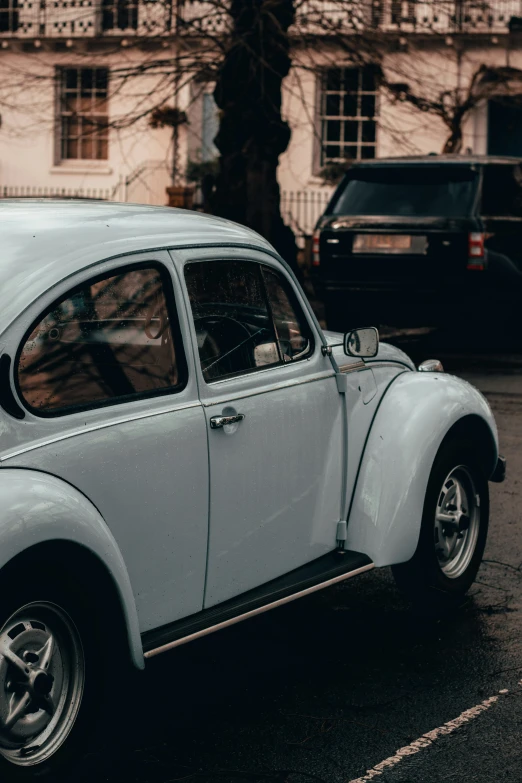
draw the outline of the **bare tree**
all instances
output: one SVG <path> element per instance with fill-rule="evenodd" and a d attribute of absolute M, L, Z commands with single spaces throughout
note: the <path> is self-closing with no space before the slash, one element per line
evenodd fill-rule
<path fill-rule="evenodd" d="M 293 0 L 232 0 L 230 7 L 232 30 L 222 63 L 219 69 L 214 96 L 220 110 L 220 127 L 215 142 L 221 154 L 214 198 L 214 211 L 218 214 L 249 226 L 268 239 L 297 271 L 295 241 L 291 229 L 283 223 L 280 210 L 280 196 L 277 174 L 279 157 L 286 149 L 291 135 L 289 126 L 281 117 L 282 84 L 291 67 L 289 29 L 294 21 L 295 13 Z"/>
<path fill-rule="evenodd" d="M 522 71 L 511 67 L 495 67 L 482 63 L 473 67 L 465 79 L 465 85 L 435 85 L 426 78 L 426 83 L 412 81 L 401 83 L 384 81 L 384 86 L 396 100 L 406 103 L 420 112 L 437 117 L 443 122 L 447 130 L 447 135 L 441 151 L 447 154 L 461 153 L 463 146 L 463 127 L 471 112 L 481 104 L 493 98 L 502 99 L 516 99 L 522 92 Z"/>
<path fill-rule="evenodd" d="M 417 2 L 368 2 L 364 0 L 218 0 L 161 0 L 143 6 L 144 18 L 135 29 L 139 35 L 115 38 L 112 45 L 106 43 L 104 52 L 118 59 L 111 71 L 111 97 L 115 106 L 121 96 L 127 95 L 126 110 L 110 117 L 110 126 L 124 135 L 133 133 L 138 126 L 167 127 L 172 129 L 173 180 L 179 182 L 181 174 L 178 151 L 180 128 L 188 122 L 190 103 L 207 84 L 213 84 L 221 124 L 215 141 L 220 154 L 219 169 L 214 188 L 206 188 L 207 203 L 214 212 L 250 226 L 268 238 L 292 264 L 295 257 L 295 241 L 281 218 L 277 165 L 290 140 L 291 127 L 282 113 L 282 96 L 291 67 L 296 73 L 319 75 L 327 68 L 349 67 L 372 68 L 382 94 L 392 104 L 401 103 L 428 119 L 437 118 L 448 131 L 442 150 L 456 154 L 463 149 L 463 126 L 473 110 L 482 102 L 498 95 L 515 95 L 522 91 L 522 83 L 518 70 L 485 62 L 475 62 L 464 37 L 466 0 L 424 0 L 423 7 L 430 11 L 418 29 Z M 0 83 L 0 105 L 18 107 L 20 89 L 37 91 L 44 81 L 56 78 L 54 64 L 51 69 L 38 54 L 20 56 Z M 437 74 L 432 61 L 435 48 L 444 49 L 444 59 L 452 66 Z M 127 8 L 123 0 L 102 2 L 106 13 Z M 445 45 L 440 18 L 455 38 L 455 45 Z M 416 43 L 416 31 L 431 41 L 424 49 Z M 88 50 L 78 50 L 76 58 L 92 58 Z M 317 133 L 314 116 L 309 116 L 310 129 Z M 390 134 L 400 134 L 399 128 L 387 127 Z M 383 22 L 384 9 L 391 15 Z M 99 132 L 94 119 L 92 133 Z"/>

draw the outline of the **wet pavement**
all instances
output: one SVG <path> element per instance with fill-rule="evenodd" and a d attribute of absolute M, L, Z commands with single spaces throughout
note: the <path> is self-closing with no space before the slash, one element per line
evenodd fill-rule
<path fill-rule="evenodd" d="M 497 416 L 503 453 L 508 458 L 508 479 L 503 485 L 491 485 L 491 523 L 484 563 L 464 605 L 447 617 L 415 612 L 396 591 L 389 569 L 374 571 L 152 660 L 136 686 L 133 711 L 120 716 L 118 704 L 112 705 L 115 723 L 126 720 L 125 748 L 106 747 L 92 752 L 81 776 L 75 776 L 75 782 L 171 783 L 184 780 L 200 783 L 348 783 L 361 779 L 395 783 L 522 781 L 522 528 L 522 352 L 511 346 L 480 345 L 475 351 L 441 334 L 388 330 L 387 335 L 417 359 L 440 357 L 448 369 L 467 378 L 485 392 Z"/>

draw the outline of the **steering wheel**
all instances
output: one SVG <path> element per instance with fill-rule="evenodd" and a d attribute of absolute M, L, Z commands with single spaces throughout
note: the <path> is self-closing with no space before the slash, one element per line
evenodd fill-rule
<path fill-rule="evenodd" d="M 152 340 L 156 340 L 162 336 L 168 325 L 168 320 L 164 312 L 156 313 L 156 303 L 153 303 L 149 308 L 146 315 L 144 329 L 146 336 Z M 151 327 L 154 318 L 159 319 L 159 327 L 155 334 Z"/>
<path fill-rule="evenodd" d="M 243 347 L 260 332 L 256 331 L 253 335 L 243 323 L 230 316 L 214 315 L 207 315 L 194 318 L 197 333 L 204 331 L 206 332 L 204 340 L 199 346 L 200 359 L 203 371 L 206 375 L 216 364 L 229 357 Z M 216 335 L 216 326 L 225 326 L 221 330 L 224 334 Z M 207 345 L 210 350 L 210 355 L 207 355 Z M 220 340 L 219 337 L 225 338 Z"/>

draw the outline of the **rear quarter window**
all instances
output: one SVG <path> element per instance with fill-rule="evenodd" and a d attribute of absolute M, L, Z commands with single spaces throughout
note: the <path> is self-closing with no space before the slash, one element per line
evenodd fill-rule
<path fill-rule="evenodd" d="M 186 383 L 186 362 L 179 334 L 171 283 L 165 271 L 158 266 L 134 266 L 112 272 L 110 276 L 94 279 L 79 286 L 57 302 L 34 323 L 19 349 L 16 367 L 16 378 L 19 394 L 29 409 L 43 416 L 58 415 L 151 395 L 180 391 Z"/>
<path fill-rule="evenodd" d="M 482 214 L 486 216 L 509 217 L 522 217 L 522 166 L 500 165 L 493 165 L 484 167 L 482 187 Z"/>

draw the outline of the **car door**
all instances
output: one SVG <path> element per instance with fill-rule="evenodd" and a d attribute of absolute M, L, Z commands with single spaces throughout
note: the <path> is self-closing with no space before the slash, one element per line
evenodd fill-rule
<path fill-rule="evenodd" d="M 228 250 L 222 253 L 216 250 L 180 253 L 199 361 L 198 376 L 208 431 L 210 478 L 210 506 L 209 543 L 205 607 L 211 606 L 260 585 L 334 549 L 340 510 L 342 477 L 343 411 L 331 362 L 322 352 L 320 339 L 292 282 L 277 261 L 262 253 Z M 239 415 L 240 420 L 227 425 L 223 417 Z"/>
<path fill-rule="evenodd" d="M 134 592 L 142 632 L 202 610 L 208 527 L 208 465 L 206 424 L 194 374 L 194 360 L 180 301 L 179 287 L 168 252 L 153 252 L 107 262 L 95 274 L 91 269 L 69 282 L 59 298 L 36 303 L 18 337 L 19 345 L 15 371 L 18 398 L 26 414 L 20 426 L 24 440 L 4 456 L 4 465 L 41 470 L 57 476 L 78 488 L 99 510 L 116 539 L 126 564 Z"/>

